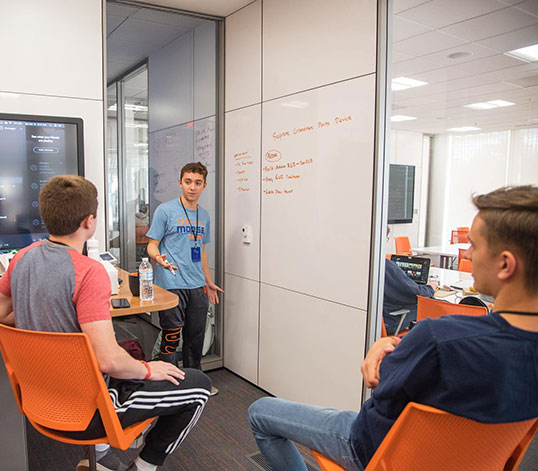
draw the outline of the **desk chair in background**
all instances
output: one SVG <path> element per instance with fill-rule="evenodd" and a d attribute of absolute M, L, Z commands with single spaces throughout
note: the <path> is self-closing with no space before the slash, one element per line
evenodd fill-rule
<path fill-rule="evenodd" d="M 402 254 L 412 256 L 411 247 L 409 239 L 407 236 L 402 236 L 400 237 L 396 237 L 394 238 L 395 244 L 395 248 L 396 254 Z"/>
<path fill-rule="evenodd" d="M 102 374 L 99 368 L 88 337 L 82 333 L 53 333 L 22 330 L 0 324 L 0 348 L 19 410 L 40 433 L 60 442 L 90 446 L 90 471 L 96 471 L 95 444 L 108 443 L 113 447 L 125 450 L 151 423 L 154 419 L 148 419 L 123 429 L 116 413 Z M 106 433 L 106 437 L 90 440 L 77 440 L 64 436 L 63 431 L 85 431 L 96 411 L 99 411 Z"/>
<path fill-rule="evenodd" d="M 469 241 L 468 236 L 469 232 L 469 228 L 457 228 L 457 230 L 452 230 L 451 233 L 451 238 L 450 243 L 453 244 L 464 243 L 468 243 Z"/>
<path fill-rule="evenodd" d="M 473 269 L 472 268 L 472 264 L 471 260 L 465 259 L 461 259 L 459 263 L 458 264 L 458 271 L 470 273 L 472 273 Z"/>
<path fill-rule="evenodd" d="M 428 298 L 417 295 L 417 322 L 427 318 L 438 318 L 445 315 L 453 315 L 457 314 L 464 315 L 479 316 L 486 315 L 488 311 L 487 307 L 451 303 L 433 298 Z"/>
<path fill-rule="evenodd" d="M 411 402 L 405 408 L 393 425 L 367 466 L 364 471 L 446 471 L 467 470 L 516 471 L 538 428 L 538 418 L 512 423 L 486 424 L 451 414 L 432 407 Z M 322 471 L 345 471 L 342 467 L 316 451 L 312 451 Z"/>

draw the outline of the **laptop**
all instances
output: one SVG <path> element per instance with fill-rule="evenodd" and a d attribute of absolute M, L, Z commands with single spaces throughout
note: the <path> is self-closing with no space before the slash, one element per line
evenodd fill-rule
<path fill-rule="evenodd" d="M 431 260 L 427 258 L 409 256 L 403 255 L 393 254 L 390 259 L 397 264 L 405 273 L 412 280 L 419 284 L 426 284 L 429 278 L 430 264 Z"/>

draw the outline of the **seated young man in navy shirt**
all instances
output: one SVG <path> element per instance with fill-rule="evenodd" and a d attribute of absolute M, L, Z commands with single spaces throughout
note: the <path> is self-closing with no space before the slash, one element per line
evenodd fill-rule
<path fill-rule="evenodd" d="M 274 471 L 306 471 L 306 466 L 293 441 L 317 450 L 350 471 L 360 471 L 364 469 L 396 419 L 409 402 L 417 402 L 485 423 L 513 422 L 538 417 L 538 244 L 538 187 L 522 186 L 496 190 L 488 194 L 474 197 L 473 201 L 478 210 L 469 235 L 471 246 L 466 255 L 472 260 L 475 287 L 479 292 L 495 297 L 494 311 L 487 315 L 479 317 L 451 316 L 421 321 L 401 341 L 396 338 L 383 338 L 374 343 L 361 367 L 366 385 L 375 389 L 371 398 L 365 402 L 359 412 L 334 410 L 272 398 L 261 398 L 249 408 L 249 421 L 259 447 Z"/>

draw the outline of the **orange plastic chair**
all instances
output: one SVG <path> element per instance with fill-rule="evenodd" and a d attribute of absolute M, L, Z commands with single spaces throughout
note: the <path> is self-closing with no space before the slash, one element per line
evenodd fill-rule
<path fill-rule="evenodd" d="M 149 425 L 155 419 L 148 419 L 123 429 L 116 413 L 102 374 L 99 368 L 88 337 L 82 333 L 53 333 L 22 330 L 0 324 L 0 348 L 11 385 L 20 411 L 39 432 L 48 437 L 61 442 L 73 444 L 90 445 L 90 470 L 95 471 L 95 444 L 108 443 L 113 447 L 125 450 Z M 88 440 L 78 440 L 66 437 L 61 432 L 68 431 L 84 431 L 98 409 L 106 432 L 106 437 Z"/>
<path fill-rule="evenodd" d="M 472 264 L 471 260 L 465 259 L 461 259 L 458 265 L 458 271 L 472 273 L 473 269 L 472 268 Z"/>
<path fill-rule="evenodd" d="M 453 315 L 458 314 L 463 315 L 480 316 L 485 315 L 489 312 L 486 307 L 451 303 L 431 298 L 422 297 L 417 295 L 417 321 L 418 321 L 428 318 L 438 318 L 445 315 Z"/>
<path fill-rule="evenodd" d="M 411 248 L 409 238 L 406 236 L 402 236 L 400 237 L 396 237 L 394 238 L 395 242 L 395 250 L 397 254 L 405 254 L 411 256 L 412 256 Z"/>
<path fill-rule="evenodd" d="M 538 418 L 511 423 L 488 424 L 461 417 L 427 406 L 411 402 L 405 408 L 393 425 L 367 466 L 364 471 L 443 471 L 466 470 L 516 471 L 530 443 L 538 428 Z M 345 471 L 342 467 L 317 452 L 313 451 L 314 456 L 320 465 L 322 471 Z"/>

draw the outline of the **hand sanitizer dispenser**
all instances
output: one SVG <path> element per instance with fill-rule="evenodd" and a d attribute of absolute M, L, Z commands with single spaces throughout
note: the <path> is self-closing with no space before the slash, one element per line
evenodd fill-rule
<path fill-rule="evenodd" d="M 88 257 L 96 260 L 100 262 L 104 267 L 110 279 L 111 285 L 111 293 L 116 295 L 119 291 L 118 274 L 117 269 L 108 261 L 102 260 L 100 256 L 99 245 L 98 240 L 92 238 L 87 241 Z"/>

